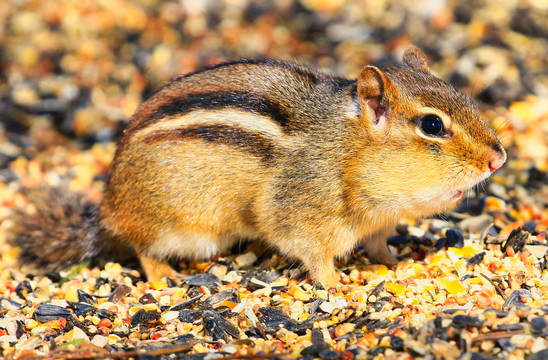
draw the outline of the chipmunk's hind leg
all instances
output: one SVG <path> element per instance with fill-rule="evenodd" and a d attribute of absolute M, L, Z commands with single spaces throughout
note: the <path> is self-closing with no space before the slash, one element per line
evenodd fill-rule
<path fill-rule="evenodd" d="M 170 260 L 178 259 L 195 260 L 202 260 L 209 259 L 223 251 L 227 250 L 241 239 L 245 234 L 234 233 L 227 235 L 225 234 L 221 235 L 213 233 L 203 232 L 199 233 L 186 231 L 185 229 L 172 229 L 168 231 L 160 231 L 154 241 L 140 248 L 138 252 L 140 261 L 149 281 L 158 281 L 163 277 L 167 276 L 172 277 L 180 275 L 168 264 Z"/>
<path fill-rule="evenodd" d="M 181 275 L 172 268 L 169 264 L 167 260 L 159 260 L 155 258 L 140 254 L 139 259 L 148 281 L 161 281 L 163 277 L 175 278 Z"/>

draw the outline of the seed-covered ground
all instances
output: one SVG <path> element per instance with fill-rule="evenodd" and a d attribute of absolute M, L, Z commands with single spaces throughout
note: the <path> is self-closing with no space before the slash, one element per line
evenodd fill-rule
<path fill-rule="evenodd" d="M 212 1 L 98 0 L 7 0 L 0 6 L 0 305 L 0 355 L 8 359 L 122 358 L 159 359 L 271 358 L 374 359 L 548 359 L 548 231 L 548 6 L 542 1 L 501 2 L 484 0 L 460 2 L 405 1 L 237 0 Z M 400 261 L 395 270 L 369 263 L 362 249 L 357 249 L 348 259 L 337 263 L 342 279 L 336 287 L 325 289 L 310 282 L 296 265 L 254 242 L 206 262 L 180 263 L 182 278 L 146 283 L 137 262 L 81 265 L 60 273 L 43 275 L 17 264 L 18 249 L 7 246 L 14 208 L 34 211 L 22 189 L 58 185 L 98 203 L 117 137 L 137 105 L 173 76 L 224 60 L 245 57 L 271 57 L 294 60 L 353 78 L 364 65 L 401 60 L 402 51 L 412 42 L 428 55 L 433 72 L 478 100 L 484 117 L 494 126 L 509 155 L 506 165 L 484 186 L 469 193 L 462 204 L 449 213 L 425 220 L 402 219 L 388 243 Z"/>

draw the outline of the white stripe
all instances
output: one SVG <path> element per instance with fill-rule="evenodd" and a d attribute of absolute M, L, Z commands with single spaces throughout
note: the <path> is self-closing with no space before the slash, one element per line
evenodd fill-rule
<path fill-rule="evenodd" d="M 205 126 L 218 125 L 225 125 L 228 127 L 237 127 L 252 133 L 256 132 L 262 134 L 278 139 L 284 136 L 282 128 L 268 117 L 251 113 L 245 111 L 230 109 L 208 110 L 198 109 L 182 116 L 163 121 L 160 121 L 150 125 L 145 128 L 138 131 L 133 138 L 135 140 L 145 137 L 159 131 L 179 129 L 192 126 L 201 125 Z"/>

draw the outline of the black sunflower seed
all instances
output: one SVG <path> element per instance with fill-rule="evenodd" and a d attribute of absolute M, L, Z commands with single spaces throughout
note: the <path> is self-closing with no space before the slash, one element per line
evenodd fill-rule
<path fill-rule="evenodd" d="M 185 334 L 177 336 L 175 343 L 185 344 L 193 340 L 196 337 L 192 334 L 188 333 L 189 334 Z"/>
<path fill-rule="evenodd" d="M 173 288 L 171 287 L 175 287 L 178 285 L 169 277 L 166 278 L 166 279 L 168 287 Z"/>
<path fill-rule="evenodd" d="M 386 347 L 382 346 L 376 346 L 368 351 L 367 354 L 374 357 L 385 353 L 386 349 Z"/>
<path fill-rule="evenodd" d="M 115 312 L 104 309 L 100 309 L 95 313 L 101 318 L 107 318 L 112 321 L 114 321 L 116 317 L 116 313 Z"/>
<path fill-rule="evenodd" d="M 253 267 L 244 273 L 240 282 L 240 286 L 246 287 L 250 287 L 253 288 L 249 290 L 255 290 L 261 287 L 254 284 L 250 282 L 254 278 L 259 279 L 267 273 L 265 269 L 258 267 Z"/>
<path fill-rule="evenodd" d="M 502 338 L 504 339 L 498 339 L 498 341 L 497 341 L 500 347 L 504 350 L 508 352 L 512 352 L 515 348 L 516 347 L 512 342 L 511 340 L 507 338 Z"/>
<path fill-rule="evenodd" d="M 330 360 L 335 360 L 340 358 L 340 356 L 336 351 L 329 349 L 325 349 L 327 350 L 320 351 L 318 354 L 318 355 L 321 359 Z"/>
<path fill-rule="evenodd" d="M 300 354 L 304 356 L 309 355 L 315 356 L 319 355 L 319 353 L 323 351 L 331 350 L 331 349 L 328 343 L 323 342 L 321 343 L 316 343 L 309 346 L 303 349 Z"/>
<path fill-rule="evenodd" d="M 541 350 L 533 354 L 529 357 L 528 356 L 528 360 L 541 360 L 548 359 L 548 349 L 543 349 L 545 350 Z"/>
<path fill-rule="evenodd" d="M 88 303 L 78 302 L 68 302 L 68 303 L 72 309 L 73 308 L 76 316 L 84 315 L 91 312 L 91 313 L 95 313 L 98 309 Z"/>
<path fill-rule="evenodd" d="M 373 296 L 378 297 L 384 288 L 385 280 L 382 280 L 373 290 L 369 295 L 369 296 Z"/>
<path fill-rule="evenodd" d="M 390 335 L 390 348 L 395 351 L 398 352 L 400 352 L 404 350 L 404 343 L 402 339 L 394 335 Z"/>
<path fill-rule="evenodd" d="M 259 309 L 259 312 L 263 315 L 259 317 L 258 316 L 258 320 L 263 323 L 269 328 L 276 329 L 283 327 L 291 320 L 290 317 L 285 314 L 282 309 L 278 308 L 268 308 L 264 307 Z"/>
<path fill-rule="evenodd" d="M 321 343 L 325 343 L 323 334 L 321 330 L 319 329 L 313 329 L 311 335 L 311 340 L 313 344 Z"/>
<path fill-rule="evenodd" d="M 506 253 L 506 248 L 511 247 L 516 253 L 521 251 L 527 243 L 529 236 L 529 232 L 525 231 L 518 227 L 512 231 L 505 242 L 502 247 L 503 252 Z"/>
<path fill-rule="evenodd" d="M 530 322 L 531 328 L 536 332 L 540 332 L 544 330 L 547 326 L 547 324 L 546 320 L 542 317 L 535 317 L 537 318 L 533 318 Z"/>
<path fill-rule="evenodd" d="M 368 331 L 374 331 L 378 329 L 385 328 L 390 324 L 390 320 L 386 319 L 382 319 L 377 321 L 371 322 L 366 325 Z"/>
<path fill-rule="evenodd" d="M 207 299 L 204 301 L 204 305 L 209 308 L 221 302 L 229 299 L 234 296 L 235 292 L 236 291 L 232 289 L 228 289 L 217 293 L 211 296 Z"/>
<path fill-rule="evenodd" d="M 210 286 L 218 284 L 222 283 L 221 282 L 221 281 L 216 275 L 207 273 L 202 273 L 204 274 L 199 274 L 185 280 L 185 283 L 192 286 Z"/>
<path fill-rule="evenodd" d="M 172 306 L 169 310 L 172 311 L 179 311 L 187 308 L 191 306 L 200 300 L 203 296 L 203 294 L 201 294 L 197 296 L 190 299 L 183 303 Z"/>
<path fill-rule="evenodd" d="M 179 314 L 178 319 L 182 322 L 192 323 L 196 321 L 202 317 L 202 312 L 198 311 L 186 309 L 184 310 L 179 311 Z"/>
<path fill-rule="evenodd" d="M 485 251 L 480 253 L 479 253 L 470 258 L 467 262 L 467 267 L 474 265 L 478 265 L 482 262 L 486 253 Z"/>
<path fill-rule="evenodd" d="M 157 311 L 147 311 L 143 309 L 140 309 L 133 315 L 130 322 L 130 327 L 134 327 L 138 325 L 146 325 L 150 322 L 152 322 L 158 319 L 160 315 Z"/>
<path fill-rule="evenodd" d="M 96 301 L 93 296 L 90 295 L 82 290 L 78 289 L 77 291 L 78 297 L 78 301 L 81 303 L 85 303 L 92 304 L 96 303 Z"/>
<path fill-rule="evenodd" d="M 16 323 L 16 331 L 15 335 L 17 339 L 21 338 L 21 337 L 25 332 L 25 325 L 23 321 L 19 320 L 17 320 Z"/>
<path fill-rule="evenodd" d="M 310 314 L 313 315 L 318 311 L 319 307 L 325 300 L 326 299 L 320 298 L 319 298 L 315 300 L 310 309 Z"/>
<path fill-rule="evenodd" d="M 496 360 L 496 358 L 492 356 L 476 352 L 471 352 L 470 355 L 469 359 L 472 360 Z"/>
<path fill-rule="evenodd" d="M 228 334 L 229 334 L 237 338 L 240 334 L 239 329 L 233 325 L 225 319 L 212 311 L 205 311 L 203 317 L 204 324 L 206 329 L 210 334 L 213 338 L 214 341 L 221 340 L 221 339 L 228 343 Z"/>
<path fill-rule="evenodd" d="M 68 320 L 72 317 L 72 312 L 62 307 L 56 305 L 46 304 L 40 304 L 36 309 L 34 313 L 36 320 L 43 323 L 51 321 L 57 320 L 62 317 Z"/>
<path fill-rule="evenodd" d="M 483 321 L 476 317 L 465 315 L 457 315 L 453 317 L 452 322 L 453 320 L 453 325 L 457 327 L 479 327 L 483 326 Z"/>
<path fill-rule="evenodd" d="M 494 312 L 497 318 L 503 318 L 507 316 L 508 314 L 508 312 L 492 308 L 489 308 L 484 311 Z"/>
<path fill-rule="evenodd" d="M 302 336 L 308 329 L 312 329 L 316 321 L 328 318 L 330 318 L 332 314 L 316 314 L 299 323 L 295 320 L 290 320 L 285 326 L 287 330 L 294 332 Z"/>
<path fill-rule="evenodd" d="M 276 270 L 272 271 L 270 271 L 265 274 L 258 279 L 269 284 L 273 282 L 282 276 L 282 274 L 280 271 Z"/>
<path fill-rule="evenodd" d="M 508 310 L 510 307 L 514 306 L 519 308 L 520 307 L 526 307 L 522 300 L 522 296 L 525 296 L 532 297 L 532 293 L 529 290 L 525 289 L 520 289 L 515 291 L 506 299 L 506 300 L 502 306 L 503 311 L 504 310 Z"/>
<path fill-rule="evenodd" d="M 462 248 L 464 245 L 464 237 L 462 232 L 459 228 L 455 227 L 454 228 L 448 229 L 445 234 L 448 242 L 449 246 L 458 248 Z"/>
<path fill-rule="evenodd" d="M 523 324 L 519 323 L 513 323 L 511 324 L 499 324 L 496 328 L 497 331 L 503 331 L 522 330 L 523 328 Z"/>

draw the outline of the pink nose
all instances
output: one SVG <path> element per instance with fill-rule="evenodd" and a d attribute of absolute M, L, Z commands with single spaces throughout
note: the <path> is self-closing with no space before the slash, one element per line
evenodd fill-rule
<path fill-rule="evenodd" d="M 501 147 L 499 151 L 494 151 L 489 154 L 489 168 L 490 172 L 493 172 L 500 168 L 505 163 L 506 159 L 506 153 L 502 147 Z"/>

